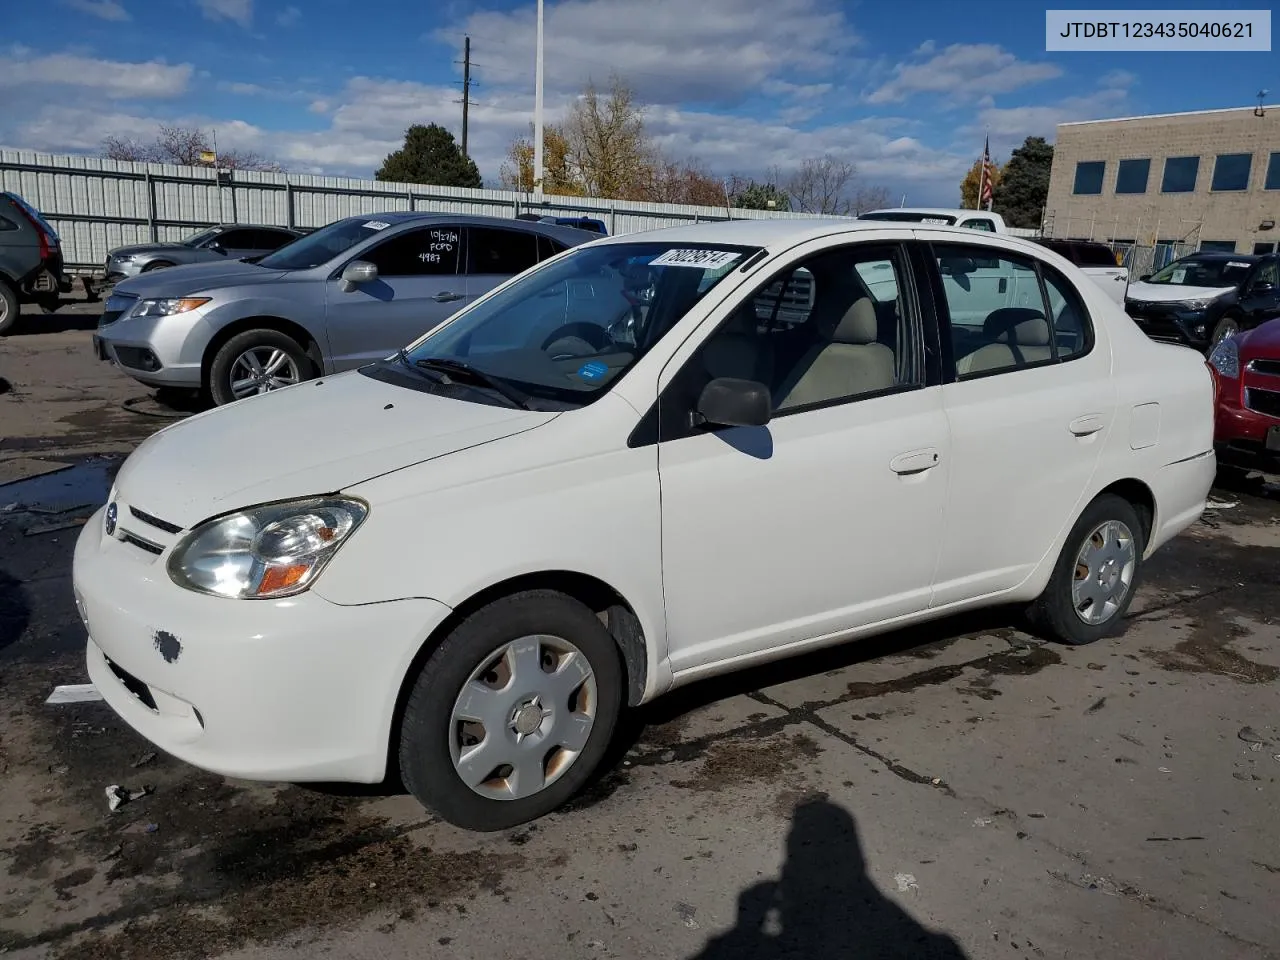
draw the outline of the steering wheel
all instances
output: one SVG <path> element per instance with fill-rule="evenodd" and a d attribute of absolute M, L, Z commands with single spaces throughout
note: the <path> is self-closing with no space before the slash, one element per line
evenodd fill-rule
<path fill-rule="evenodd" d="M 615 342 L 604 328 L 596 324 L 582 321 L 563 324 L 554 330 L 543 340 L 540 349 L 548 354 L 552 360 L 562 360 L 599 354 L 615 346 Z"/>

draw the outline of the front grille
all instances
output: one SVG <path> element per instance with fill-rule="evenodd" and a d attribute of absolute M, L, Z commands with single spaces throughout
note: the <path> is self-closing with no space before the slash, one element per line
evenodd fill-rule
<path fill-rule="evenodd" d="M 1245 391 L 1245 406 L 1254 411 L 1269 416 L 1280 418 L 1280 391 L 1274 391 L 1248 387 Z"/>
<path fill-rule="evenodd" d="M 131 505 L 129 509 L 132 516 L 151 526 L 155 527 L 168 533 L 175 534 L 180 533 L 183 528 L 179 525 L 168 522 L 142 511 Z"/>
<path fill-rule="evenodd" d="M 114 345 L 114 352 L 117 360 L 121 366 L 146 371 L 156 371 L 161 365 L 151 349 L 120 345 Z"/>
<path fill-rule="evenodd" d="M 154 555 L 159 555 L 163 553 L 164 548 L 160 545 L 148 540 L 128 531 L 122 531 L 121 536 L 121 540 Z"/>
<path fill-rule="evenodd" d="M 1276 376 L 1280 376 L 1280 360 L 1268 359 L 1254 359 L 1248 363 L 1246 369 L 1252 372 L 1268 375 Z"/>
<path fill-rule="evenodd" d="M 104 327 L 114 322 L 124 313 L 133 307 L 136 302 L 136 297 L 124 294 L 114 294 L 108 297 L 99 320 L 98 327 Z"/>

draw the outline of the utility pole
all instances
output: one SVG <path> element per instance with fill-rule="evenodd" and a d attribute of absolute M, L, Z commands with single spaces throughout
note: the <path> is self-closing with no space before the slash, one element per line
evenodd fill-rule
<path fill-rule="evenodd" d="M 453 101 L 462 103 L 461 151 L 464 156 L 469 158 L 468 145 L 469 123 L 469 106 L 473 103 L 470 99 L 471 77 L 471 39 L 467 35 L 464 39 L 464 58 L 462 62 L 463 67 L 462 96 L 460 101 Z"/>
<path fill-rule="evenodd" d="M 534 135 L 534 195 L 536 201 L 541 202 L 543 198 L 543 99 L 544 75 L 544 0 L 537 0 L 536 61 Z"/>

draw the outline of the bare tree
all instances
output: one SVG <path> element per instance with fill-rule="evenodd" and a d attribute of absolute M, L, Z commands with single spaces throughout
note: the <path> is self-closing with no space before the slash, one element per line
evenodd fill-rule
<path fill-rule="evenodd" d="M 821 157 L 805 159 L 786 185 L 794 209 L 804 212 L 841 216 L 849 216 L 887 205 L 888 193 L 885 188 L 865 186 L 859 182 L 856 165 L 827 153 Z"/>
<path fill-rule="evenodd" d="M 610 91 L 603 98 L 591 81 L 573 105 L 563 129 L 575 171 L 587 195 L 631 199 L 644 191 L 654 154 L 645 133 L 642 108 L 636 103 L 633 90 L 615 74 L 611 78 Z"/>
<path fill-rule="evenodd" d="M 155 162 L 197 166 L 210 166 L 205 157 L 214 153 L 212 137 L 200 128 L 189 128 L 161 124 L 156 139 L 150 143 L 143 143 L 134 139 L 110 136 L 103 140 L 103 155 L 110 159 L 143 162 Z M 251 151 L 227 150 L 217 153 L 216 163 L 219 168 L 279 172 L 284 168 L 279 164 Z"/>

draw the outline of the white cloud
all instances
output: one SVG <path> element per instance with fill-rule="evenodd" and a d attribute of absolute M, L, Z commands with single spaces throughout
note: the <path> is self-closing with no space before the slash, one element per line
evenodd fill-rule
<path fill-rule="evenodd" d="M 114 0 L 63 0 L 67 6 L 77 11 L 108 21 L 129 21 L 131 17 L 127 10 L 119 3 Z"/>
<path fill-rule="evenodd" d="M 1042 136 L 1051 142 L 1055 139 L 1057 125 L 1066 122 L 1097 119 L 1125 115 L 1128 102 L 1128 91 L 1121 87 L 1105 87 L 1094 92 L 1045 104 L 985 109 L 978 112 L 974 123 L 958 132 L 973 139 L 989 132 L 993 152 L 1006 156 L 1028 136 Z"/>
<path fill-rule="evenodd" d="M 829 83 L 799 84 L 783 80 L 767 80 L 761 86 L 761 91 L 769 96 L 789 97 L 799 100 L 813 99 L 824 95 L 833 89 L 833 84 Z"/>
<path fill-rule="evenodd" d="M 41 56 L 30 56 L 29 51 L 21 50 L 14 55 L 0 60 L 0 88 L 67 86 L 80 87 L 110 99 L 175 97 L 185 92 L 193 72 L 191 64 L 171 65 L 158 60 L 139 62 L 110 61 L 71 54 L 52 54 Z"/>
<path fill-rule="evenodd" d="M 1062 69 L 1051 63 L 1038 63 L 1020 60 L 1013 54 L 994 44 L 952 44 L 923 62 L 898 64 L 891 79 L 864 97 L 868 103 L 881 104 L 901 101 L 920 93 L 945 95 L 948 99 L 976 99 L 985 95 L 1011 92 L 1031 84 L 1061 76 Z M 918 49 L 925 56 L 934 51 L 930 41 Z"/>
<path fill-rule="evenodd" d="M 835 68 L 851 69 L 848 56 L 858 39 L 834 0 L 778 0 L 767 6 L 752 0 L 646 0 L 564 0 L 546 8 L 544 37 L 547 93 L 576 93 L 589 77 L 603 85 L 614 71 L 631 84 L 642 101 L 657 104 L 738 102 L 769 80 L 789 79 Z M 535 64 L 535 11 L 532 3 L 511 11 L 477 11 L 459 23 L 435 32 L 432 37 L 460 49 L 463 33 L 470 34 L 479 77 L 490 86 L 532 90 Z"/>
<path fill-rule="evenodd" d="M 196 0 L 206 19 L 213 20 L 230 20 L 246 28 L 251 25 L 253 13 L 253 0 Z"/>
<path fill-rule="evenodd" d="M 302 14 L 300 9 L 296 6 L 289 5 L 276 16 L 276 22 L 281 26 L 290 26 L 296 23 L 300 20 Z"/>

